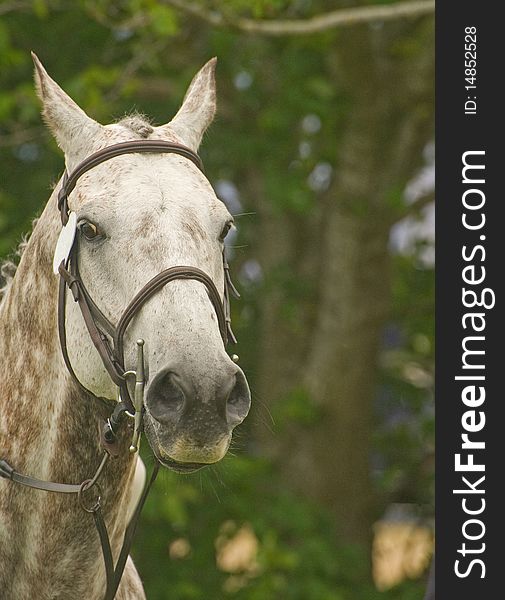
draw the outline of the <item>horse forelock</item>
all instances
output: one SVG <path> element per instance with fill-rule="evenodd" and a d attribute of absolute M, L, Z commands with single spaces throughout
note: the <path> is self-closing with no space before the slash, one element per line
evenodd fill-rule
<path fill-rule="evenodd" d="M 147 138 L 153 133 L 154 129 L 149 118 L 145 115 L 137 112 L 133 112 L 122 117 L 116 124 L 125 127 L 142 138 Z"/>

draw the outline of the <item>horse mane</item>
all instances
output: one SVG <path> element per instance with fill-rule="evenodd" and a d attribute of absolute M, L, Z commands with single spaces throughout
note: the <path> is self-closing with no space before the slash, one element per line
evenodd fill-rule
<path fill-rule="evenodd" d="M 19 261 L 28 243 L 31 232 L 24 235 L 15 251 L 6 259 L 0 263 L 0 305 L 5 297 L 15 275 Z M 115 122 L 129 129 L 142 138 L 147 138 L 154 130 L 148 117 L 141 113 L 135 111 L 127 114 Z M 35 226 L 37 219 L 32 222 L 32 231 Z"/>
<path fill-rule="evenodd" d="M 0 307 L 2 303 L 15 275 L 21 257 L 25 250 L 32 232 L 39 218 L 35 218 L 32 222 L 32 226 L 31 231 L 23 235 L 19 244 L 12 254 L 3 261 L 0 261 Z"/>

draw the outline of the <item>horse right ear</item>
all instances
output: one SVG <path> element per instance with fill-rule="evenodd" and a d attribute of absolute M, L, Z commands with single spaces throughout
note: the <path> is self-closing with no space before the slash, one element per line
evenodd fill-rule
<path fill-rule="evenodd" d="M 31 52 L 35 67 L 35 81 L 37 92 L 43 106 L 42 112 L 44 119 L 52 132 L 59 146 L 65 154 L 67 170 L 72 170 L 92 149 L 94 140 L 103 127 L 87 115 L 60 87 L 47 73 L 37 56 Z"/>

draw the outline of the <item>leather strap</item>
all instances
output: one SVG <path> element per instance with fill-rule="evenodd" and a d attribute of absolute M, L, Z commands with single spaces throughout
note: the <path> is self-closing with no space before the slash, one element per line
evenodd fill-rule
<path fill-rule="evenodd" d="M 203 164 L 199 156 L 189 148 L 181 144 L 160 140 L 131 140 L 106 147 L 92 154 L 85 159 L 69 174 L 65 171 L 61 188 L 58 195 L 58 209 L 60 210 L 62 222 L 64 226 L 68 220 L 68 197 L 74 188 L 79 178 L 89 170 L 110 159 L 121 155 L 135 153 L 170 153 L 177 154 L 189 159 L 198 167 L 200 171 L 204 171 Z"/>
<path fill-rule="evenodd" d="M 100 506 L 98 506 L 92 513 L 100 540 L 106 575 L 106 599 L 108 590 L 112 589 L 114 585 L 114 562 L 108 532 Z"/>
<path fill-rule="evenodd" d="M 119 556 L 115 567 L 110 543 L 110 539 L 101 509 L 100 496 L 91 508 L 84 508 L 85 511 L 92 514 L 99 537 L 103 556 L 106 575 L 106 592 L 103 600 L 113 600 L 121 580 L 134 537 L 141 512 L 151 488 L 158 474 L 160 465 L 159 461 L 155 458 L 154 468 L 148 483 L 145 487 L 135 510 L 125 532 Z M 96 485 L 109 456 L 106 452 L 92 479 L 87 480 L 79 484 L 64 484 L 45 481 L 29 477 L 19 473 L 5 460 L 0 460 L 0 476 L 24 486 L 49 492 L 78 494 L 80 498 L 82 492 L 89 490 Z"/>
<path fill-rule="evenodd" d="M 119 387 L 123 385 L 124 381 L 124 369 L 121 371 L 114 359 L 112 350 L 104 333 L 98 328 L 90 308 L 90 304 L 87 301 L 86 295 L 83 291 L 83 286 L 82 282 L 79 278 L 75 277 L 62 265 L 60 265 L 59 271 L 62 278 L 73 293 L 74 299 L 78 304 L 89 334 L 92 341 L 99 354 L 106 369 L 113 382 Z M 65 347 L 65 353 L 68 360 L 68 352 Z M 62 320 L 61 326 L 65 325 L 63 320 Z M 65 305 L 61 308 L 65 309 Z M 65 341 L 67 336 L 64 336 Z"/>
<path fill-rule="evenodd" d="M 7 461 L 2 459 L 0 462 L 0 477 L 7 479 L 24 486 L 49 492 L 64 493 L 79 493 L 82 484 L 65 484 L 46 481 L 41 480 L 24 475 L 14 470 Z"/>
<path fill-rule="evenodd" d="M 143 491 L 140 499 L 124 535 L 122 547 L 116 564 L 114 576 L 114 582 L 110 589 L 108 588 L 104 600 L 113 600 L 120 582 L 133 541 L 140 515 L 150 490 L 158 474 L 160 465 L 159 461 L 155 457 L 155 462 L 150 479 Z"/>
<path fill-rule="evenodd" d="M 61 350 L 65 364 L 72 378 L 76 383 L 82 392 L 83 391 L 86 395 L 91 393 L 85 388 L 77 377 L 73 369 L 68 353 L 66 338 L 65 312 L 66 304 L 66 295 L 67 281 L 62 277 L 60 277 L 58 299 L 58 331 Z"/>
<path fill-rule="evenodd" d="M 4 459 L 0 460 L 0 477 L 7 479 L 27 487 L 51 492 L 62 493 L 79 493 L 91 489 L 97 482 L 108 460 L 109 454 L 105 453 L 93 477 L 80 484 L 68 484 L 51 482 L 30 477 L 15 471 L 13 467 Z"/>
<path fill-rule="evenodd" d="M 89 302 L 90 296 L 78 275 L 74 275 L 76 258 L 74 249 L 70 258 L 70 271 L 61 264 L 59 271 L 61 275 L 58 306 L 58 328 L 63 357 L 68 370 L 81 389 L 89 392 L 78 379 L 72 367 L 67 351 L 65 318 L 66 310 L 66 286 L 70 288 L 79 307 L 91 339 L 111 379 L 121 389 L 123 401 L 127 404 L 129 413 L 134 414 L 135 410 L 125 379 L 124 352 L 123 340 L 127 327 L 135 315 L 152 296 L 169 282 L 179 279 L 194 280 L 205 285 L 216 314 L 223 343 L 227 344 L 229 334 L 234 337 L 230 327 L 229 302 L 226 290 L 224 305 L 221 301 L 220 295 L 211 278 L 204 272 L 196 267 L 182 266 L 175 266 L 158 273 L 139 291 L 125 309 L 116 327 L 108 321 L 100 310 L 101 319 L 109 323 L 108 329 L 112 334 L 112 345 L 106 334 L 98 327 L 94 304 Z"/>
<path fill-rule="evenodd" d="M 205 285 L 218 320 L 219 328 L 223 342 L 226 346 L 227 341 L 226 326 L 226 319 L 218 290 L 210 277 L 204 272 L 196 267 L 184 266 L 174 266 L 159 273 L 150 280 L 136 295 L 125 309 L 118 323 L 114 338 L 114 344 L 120 357 L 123 358 L 123 337 L 127 327 L 134 316 L 139 310 L 157 291 L 168 283 L 172 281 L 180 279 L 187 280 L 195 280 Z"/>
<path fill-rule="evenodd" d="M 226 323 L 226 340 L 236 345 L 237 341 L 231 326 L 230 292 L 237 299 L 241 298 L 238 291 L 235 287 L 231 279 L 228 262 L 227 262 L 224 249 L 223 251 L 223 266 L 225 279 L 224 294 L 223 305 Z"/>

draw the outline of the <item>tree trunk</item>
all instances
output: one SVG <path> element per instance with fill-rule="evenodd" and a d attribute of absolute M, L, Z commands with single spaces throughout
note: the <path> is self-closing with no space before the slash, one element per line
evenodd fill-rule
<path fill-rule="evenodd" d="M 375 508 L 370 466 L 373 428 L 373 402 L 377 387 L 377 371 L 381 334 L 389 314 L 391 291 L 390 259 L 388 246 L 390 226 L 401 207 L 401 192 L 422 162 L 422 150 L 433 134 L 431 22 L 418 27 L 408 26 L 403 38 L 396 27 L 379 32 L 363 27 L 363 36 L 343 34 L 332 67 L 343 77 L 352 103 L 340 141 L 334 184 L 316 204 L 313 214 L 304 221 L 298 216 L 273 212 L 257 188 L 254 193 L 262 222 L 258 244 L 261 263 L 266 277 L 261 308 L 260 353 L 256 412 L 261 414 L 265 403 L 276 421 L 273 431 L 262 425 L 267 417 L 258 419 L 257 438 L 262 450 L 277 460 L 286 484 L 332 509 L 343 540 L 363 544 L 370 541 Z M 389 49 L 408 41 L 416 44 L 416 52 L 396 57 Z"/>
<path fill-rule="evenodd" d="M 389 306 L 389 256 L 387 250 L 388 228 L 337 212 L 328 217 L 319 255 L 321 259 L 318 311 L 315 319 L 301 319 L 295 327 L 283 314 L 284 299 L 279 289 L 267 295 L 264 302 L 259 389 L 259 398 L 268 402 L 280 428 L 275 435 L 263 430 L 261 437 L 262 447 L 277 459 L 290 486 L 327 505 L 336 513 L 341 533 L 348 541 L 369 542 L 373 492 L 370 483 L 370 443 L 372 431 L 372 403 L 376 385 L 376 365 L 381 331 Z M 286 422 L 294 411 L 289 407 L 294 395 L 309 405 L 316 418 L 304 423 Z M 279 238 L 271 237 L 270 245 L 280 246 Z M 288 403 L 288 410 L 283 410 L 282 403 Z M 295 420 L 302 406 L 294 414 Z"/>

